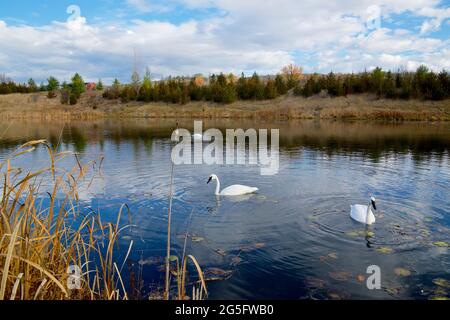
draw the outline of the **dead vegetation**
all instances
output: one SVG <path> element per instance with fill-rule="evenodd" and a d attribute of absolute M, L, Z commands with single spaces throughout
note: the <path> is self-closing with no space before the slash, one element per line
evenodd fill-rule
<path fill-rule="evenodd" d="M 77 106 L 60 105 L 59 99 L 48 99 L 44 93 L 0 95 L 0 118 L 7 119 L 72 120 L 92 120 L 106 118 L 156 118 L 237 119 L 266 119 L 279 120 L 302 119 L 343 119 L 366 120 L 425 121 L 450 121 L 450 100 L 434 101 L 378 99 L 374 96 L 365 94 L 333 98 L 319 95 L 308 98 L 287 95 L 279 97 L 273 100 L 251 101 L 238 101 L 231 104 L 225 105 L 208 102 L 190 102 L 186 104 L 176 104 L 135 102 L 122 103 L 118 100 L 106 100 L 102 98 L 100 93 L 84 93 Z"/>

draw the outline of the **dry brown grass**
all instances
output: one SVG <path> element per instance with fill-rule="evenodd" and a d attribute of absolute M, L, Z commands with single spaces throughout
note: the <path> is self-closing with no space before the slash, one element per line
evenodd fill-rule
<path fill-rule="evenodd" d="M 66 152 L 57 153 L 45 140 L 30 141 L 21 146 L 8 158 L 0 163 L 0 240 L 0 300 L 58 300 L 71 299 L 94 300 L 125 300 L 129 298 L 121 271 L 131 251 L 133 242 L 129 246 L 124 261 L 117 261 L 118 236 L 127 226 L 120 226 L 120 221 L 126 206 L 122 206 L 118 214 L 116 223 L 102 223 L 100 214 L 94 213 L 86 214 L 79 209 L 78 200 L 78 185 L 85 179 L 90 168 L 101 166 L 95 161 L 82 166 L 76 155 Z M 49 167 L 32 172 L 26 172 L 11 165 L 14 159 L 25 156 L 40 146 L 47 149 L 49 156 Z M 183 256 L 184 264 L 176 270 L 177 290 L 175 298 L 186 299 L 187 258 Z M 77 266 L 81 269 L 80 288 L 71 290 L 68 284 L 70 266 Z M 74 155 L 78 164 L 70 171 L 57 167 L 61 158 Z M 194 264 L 201 280 L 203 279 L 202 270 L 193 256 L 187 256 Z M 201 286 L 195 290 L 207 293 L 205 284 L 203 280 Z M 193 294 L 192 298 L 202 298 L 205 296 Z M 170 258 L 175 262 L 179 258 Z"/>
<path fill-rule="evenodd" d="M 0 163 L 3 183 L 1 190 L 0 255 L 0 300 L 7 299 L 35 300 L 48 299 L 54 300 L 69 299 L 129 299 L 114 257 L 114 251 L 119 234 L 123 228 L 118 228 L 122 210 L 118 214 L 117 224 L 102 223 L 100 215 L 90 215 L 84 216 L 79 212 L 77 204 L 77 186 L 93 163 L 77 166 L 69 171 L 57 167 L 57 163 L 69 153 L 57 153 L 43 140 L 25 143 L 8 159 Z M 11 161 L 34 150 L 37 145 L 44 145 L 49 152 L 50 167 L 33 172 L 24 173 L 21 169 L 11 167 Z M 71 276 L 68 272 L 70 266 L 77 266 L 81 268 L 80 289 L 70 290 L 67 281 Z M 41 188 L 46 185 L 48 205 L 44 205 Z M 50 186 L 45 181 L 51 181 Z"/>
<path fill-rule="evenodd" d="M 59 105 L 59 99 L 47 99 L 45 93 L 36 94 L 16 94 L 0 96 L 0 118 L 7 119 L 75 120 L 89 120 L 112 117 L 129 118 L 186 118 L 209 119 L 270 119 L 274 120 L 305 119 L 403 120 L 450 121 L 450 100 L 439 101 L 403 100 L 376 99 L 373 95 L 356 95 L 334 98 L 316 96 L 308 98 L 298 97 L 287 95 L 274 100 L 258 101 L 239 101 L 229 105 L 222 105 L 204 102 L 191 102 L 185 105 L 179 105 L 160 103 L 148 103 L 134 102 L 122 104 L 118 101 L 105 100 L 97 93 L 85 94 L 76 106 Z"/>

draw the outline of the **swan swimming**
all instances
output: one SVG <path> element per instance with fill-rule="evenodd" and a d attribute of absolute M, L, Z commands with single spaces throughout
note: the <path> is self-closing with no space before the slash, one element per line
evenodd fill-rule
<path fill-rule="evenodd" d="M 374 197 L 370 197 L 370 202 L 368 206 L 364 205 L 357 204 L 355 205 L 351 205 L 351 208 L 350 217 L 356 221 L 365 224 L 370 225 L 374 223 L 375 223 L 375 217 L 371 209 L 372 206 L 376 211 L 376 205 L 375 201 L 376 201 Z"/>
<path fill-rule="evenodd" d="M 241 185 L 233 185 L 226 188 L 221 191 L 220 190 L 220 182 L 218 177 L 214 174 L 212 174 L 209 178 L 207 182 L 207 184 L 213 180 L 217 181 L 216 182 L 216 186 L 215 195 L 230 196 L 236 196 L 250 194 L 255 192 L 258 191 L 258 188 Z"/>

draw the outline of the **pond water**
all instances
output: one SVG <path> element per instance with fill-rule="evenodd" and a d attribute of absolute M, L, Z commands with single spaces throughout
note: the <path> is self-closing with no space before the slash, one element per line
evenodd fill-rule
<path fill-rule="evenodd" d="M 205 128 L 280 128 L 280 167 L 277 175 L 261 176 L 258 165 L 181 165 L 174 168 L 173 236 L 172 253 L 182 255 L 185 231 L 189 234 L 186 251 L 197 258 L 208 279 L 209 299 L 396 299 L 423 299 L 449 296 L 450 289 L 435 279 L 450 279 L 450 260 L 448 244 L 450 240 L 450 123 L 368 123 L 318 122 L 310 121 L 267 123 L 252 121 L 209 121 L 204 122 Z M 143 283 L 142 296 L 164 285 L 164 276 L 161 267 L 165 253 L 168 199 L 171 166 L 170 157 L 173 144 L 169 139 L 175 126 L 175 120 L 106 120 L 91 122 L 50 123 L 34 122 L 0 122 L 0 160 L 6 158 L 17 146 L 29 140 L 45 138 L 62 150 L 71 150 L 77 153 L 82 163 L 103 156 L 102 174 L 95 177 L 89 188 L 80 190 L 82 205 L 101 213 L 104 220 L 115 218 L 122 204 L 130 206 L 133 228 L 125 230 L 121 237 L 122 251 L 126 251 L 131 240 L 134 244 L 130 256 L 130 269 L 141 269 Z M 258 194 L 239 199 L 215 198 L 213 185 L 205 183 L 212 172 L 218 175 L 222 185 L 241 184 L 258 187 Z M 371 195 L 377 199 L 376 223 L 367 229 L 349 218 L 350 204 L 367 204 Z M 14 161 L 14 165 L 29 170 L 46 166 L 48 159 L 45 149 L 39 149 Z M 381 271 L 381 290 L 369 290 L 366 285 L 367 266 L 378 265 Z M 192 129 L 194 121 L 180 121 L 179 126 Z M 61 161 L 60 166 L 73 166 L 73 159 Z"/>

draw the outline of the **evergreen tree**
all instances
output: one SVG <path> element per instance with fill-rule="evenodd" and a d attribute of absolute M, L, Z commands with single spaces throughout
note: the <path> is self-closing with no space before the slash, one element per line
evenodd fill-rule
<path fill-rule="evenodd" d="M 150 73 L 146 73 L 145 77 L 139 90 L 138 100 L 148 102 L 150 102 L 152 98 L 152 84 L 150 76 Z"/>
<path fill-rule="evenodd" d="M 396 82 L 393 76 L 391 71 L 387 71 L 386 76 L 383 82 L 383 90 L 382 90 L 386 98 L 393 99 L 397 97 L 396 90 Z"/>
<path fill-rule="evenodd" d="M 34 80 L 31 77 L 28 81 L 28 91 L 31 92 L 36 92 L 38 91 L 38 87 Z"/>
<path fill-rule="evenodd" d="M 339 95 L 339 85 L 338 80 L 333 72 L 330 72 L 327 77 L 326 81 L 327 83 L 326 87 L 329 95 L 334 97 Z"/>
<path fill-rule="evenodd" d="M 287 86 L 282 76 L 281 75 L 277 75 L 275 79 L 275 83 L 277 90 L 277 92 L 281 95 L 287 94 L 288 90 Z"/>
<path fill-rule="evenodd" d="M 71 87 L 71 91 L 74 95 L 76 99 L 79 99 L 82 93 L 85 92 L 86 88 L 85 82 L 84 81 L 82 77 L 77 73 L 72 77 Z"/>
<path fill-rule="evenodd" d="M 51 76 L 47 79 L 48 83 L 47 88 L 48 91 L 54 91 L 59 89 L 59 82 L 56 78 Z"/>
<path fill-rule="evenodd" d="M 250 95 L 249 90 L 248 80 L 245 76 L 243 72 L 237 83 L 237 91 L 239 99 L 245 100 L 250 99 Z"/>
<path fill-rule="evenodd" d="M 248 83 L 249 96 L 251 100 L 252 99 L 260 100 L 264 99 L 264 86 L 256 72 L 255 72 L 249 80 Z"/>
<path fill-rule="evenodd" d="M 96 86 L 96 88 L 98 91 L 102 91 L 104 90 L 104 86 L 102 81 L 100 78 Z"/>
<path fill-rule="evenodd" d="M 449 98 L 450 96 L 450 76 L 447 71 L 443 70 L 439 73 L 438 77 L 440 84 L 444 94 L 444 98 Z"/>
<path fill-rule="evenodd" d="M 372 71 L 370 78 L 370 91 L 373 93 L 377 94 L 378 96 L 382 96 L 383 94 L 383 85 L 384 73 L 381 68 L 377 67 Z"/>
<path fill-rule="evenodd" d="M 47 88 L 43 82 L 41 82 L 39 87 L 39 91 L 43 92 L 48 90 L 47 89 Z"/>
<path fill-rule="evenodd" d="M 274 80 L 270 79 L 266 83 L 264 95 L 265 99 L 274 99 L 278 97 L 278 94 L 276 84 Z"/>

